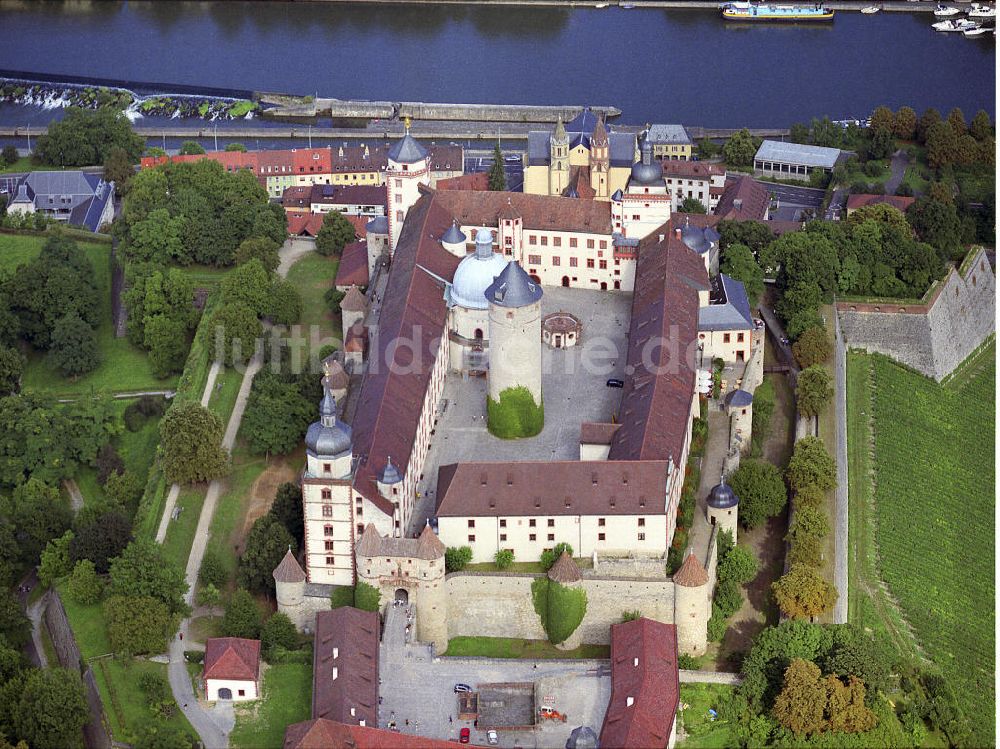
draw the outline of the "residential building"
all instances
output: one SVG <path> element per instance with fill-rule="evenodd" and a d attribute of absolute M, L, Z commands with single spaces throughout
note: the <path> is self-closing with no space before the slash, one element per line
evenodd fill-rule
<path fill-rule="evenodd" d="M 850 216 L 852 212 L 862 207 L 873 205 L 884 204 L 892 206 L 905 213 L 911 205 L 915 202 L 916 198 L 908 196 L 886 195 L 858 194 L 853 194 L 848 196 L 846 207 L 846 215 Z"/>
<path fill-rule="evenodd" d="M 727 173 L 725 164 L 694 161 L 664 159 L 661 163 L 663 175 L 672 197 L 672 209 L 677 211 L 686 198 L 693 198 L 699 200 L 708 212 L 715 208 L 725 188 Z"/>
<path fill-rule="evenodd" d="M 51 219 L 94 232 L 114 219 L 115 182 L 105 182 L 100 176 L 80 171 L 36 171 L 26 174 L 13 188 L 7 212 L 13 214 L 28 214 L 41 213 Z"/>
<path fill-rule="evenodd" d="M 654 124 L 648 128 L 646 138 L 653 144 L 653 157 L 663 160 L 671 160 L 690 161 L 693 155 L 694 143 L 684 127 L 678 124 Z"/>
<path fill-rule="evenodd" d="M 379 614 L 346 606 L 316 613 L 313 664 L 312 717 L 326 719 L 352 725 L 378 727 L 379 655 L 380 625 Z"/>
<path fill-rule="evenodd" d="M 807 181 L 814 170 L 819 170 L 830 174 L 844 154 L 840 149 L 769 140 L 764 140 L 758 150 L 754 158 L 754 174 L 758 176 Z"/>
<path fill-rule="evenodd" d="M 726 183 L 725 188 L 715 207 L 714 213 L 722 220 L 747 221 L 747 220 L 764 221 L 768 220 L 770 212 L 770 193 L 766 185 L 747 175 L 743 175 L 730 180 Z"/>
<path fill-rule="evenodd" d="M 728 363 L 748 361 L 751 353 L 754 323 L 744 284 L 724 274 L 720 273 L 711 279 L 711 289 L 707 292 L 708 302 L 699 308 L 698 337 L 703 354 L 704 368 L 708 369 L 711 361 L 717 357 Z"/>
<path fill-rule="evenodd" d="M 385 215 L 385 206 L 386 192 L 384 187 L 371 185 L 331 185 L 323 184 L 306 187 L 297 187 L 287 188 L 281 200 L 286 210 L 300 210 L 304 206 L 309 212 L 320 214 L 335 211 L 349 215 L 373 217 Z M 302 194 L 307 188 L 308 194 Z"/>
<path fill-rule="evenodd" d="M 261 645 L 260 640 L 229 637 L 223 638 L 211 638 L 206 641 L 202 677 L 207 701 L 245 701 L 257 699 L 260 693 L 260 649 Z"/>

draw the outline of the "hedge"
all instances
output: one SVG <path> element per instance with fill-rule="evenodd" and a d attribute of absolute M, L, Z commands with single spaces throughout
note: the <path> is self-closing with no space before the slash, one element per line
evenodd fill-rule
<path fill-rule="evenodd" d="M 540 618 L 543 628 L 552 644 L 559 644 L 565 641 L 576 631 L 585 615 L 587 607 L 586 591 L 581 588 L 565 586 L 546 577 L 539 577 L 534 580 L 531 586 L 533 605 Z"/>
<path fill-rule="evenodd" d="M 536 403 L 529 390 L 525 386 L 510 387 L 501 392 L 499 402 L 489 398 L 487 405 L 489 431 L 495 436 L 505 439 L 516 439 L 534 436 L 541 432 L 544 425 L 544 406 Z"/>

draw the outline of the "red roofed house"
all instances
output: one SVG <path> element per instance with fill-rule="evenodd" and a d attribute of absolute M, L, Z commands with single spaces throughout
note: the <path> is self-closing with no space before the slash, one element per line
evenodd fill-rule
<path fill-rule="evenodd" d="M 600 746 L 621 749 L 672 749 L 676 741 L 676 713 L 679 701 L 678 653 L 676 627 L 645 618 L 611 626 L 611 696 L 600 735 Z"/>
<path fill-rule="evenodd" d="M 915 202 L 916 198 L 907 196 L 864 194 L 853 194 L 848 197 L 846 208 L 846 212 L 849 217 L 853 211 L 863 207 L 871 205 L 884 204 L 890 205 L 905 213 L 908 208 Z"/>
<path fill-rule="evenodd" d="M 203 676 L 206 698 L 209 701 L 223 700 L 244 701 L 257 699 L 259 695 L 260 667 L 260 640 L 230 638 L 211 638 L 206 641 Z"/>

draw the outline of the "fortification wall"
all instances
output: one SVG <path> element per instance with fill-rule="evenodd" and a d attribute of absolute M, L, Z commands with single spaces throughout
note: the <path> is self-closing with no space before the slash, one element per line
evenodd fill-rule
<path fill-rule="evenodd" d="M 953 268 L 943 282 L 937 285 L 922 303 L 910 304 L 888 301 L 863 303 L 838 301 L 837 308 L 846 345 L 889 356 L 903 364 L 939 381 L 950 373 L 995 330 L 995 275 L 983 249 L 978 249 L 957 269 Z"/>

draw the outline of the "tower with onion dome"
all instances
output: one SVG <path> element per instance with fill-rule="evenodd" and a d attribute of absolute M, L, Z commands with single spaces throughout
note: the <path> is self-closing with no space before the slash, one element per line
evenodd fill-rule
<path fill-rule="evenodd" d="M 489 307 L 485 291 L 504 270 L 507 264 L 503 256 L 493 251 L 491 231 L 479 228 L 475 236 L 476 249 L 473 254 L 465 256 L 456 269 L 452 282 L 447 286 L 446 299 L 449 307 L 450 353 L 450 363 L 452 371 L 475 373 L 486 372 L 489 346 Z M 446 241 L 453 232 L 461 233 L 454 224 L 442 238 L 442 244 L 447 248 Z M 464 252 L 464 235 L 462 241 Z"/>

